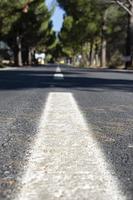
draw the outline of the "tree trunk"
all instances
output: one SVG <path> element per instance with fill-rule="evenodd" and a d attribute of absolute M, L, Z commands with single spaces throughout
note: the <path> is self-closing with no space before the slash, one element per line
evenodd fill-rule
<path fill-rule="evenodd" d="M 32 63 L 32 49 L 30 47 L 28 50 L 28 65 L 30 65 L 31 67 Z"/>
<path fill-rule="evenodd" d="M 17 36 L 17 40 L 16 38 L 17 42 L 18 50 L 18 66 L 22 66 L 23 65 L 22 62 L 22 48 L 20 36 Z"/>
<path fill-rule="evenodd" d="M 98 50 L 98 44 L 96 42 L 95 47 L 95 55 L 96 67 L 100 66 L 100 62 Z"/>
<path fill-rule="evenodd" d="M 132 61 L 133 45 L 133 14 L 132 15 L 128 14 L 128 22 L 127 31 L 126 46 L 126 52 L 125 65 L 125 69 L 126 69 L 132 66 Z M 133 13 L 133 5 L 131 5 L 130 9 L 132 13 Z"/>
<path fill-rule="evenodd" d="M 90 44 L 90 53 L 89 57 L 90 63 L 89 65 L 92 66 L 93 60 L 93 40 Z"/>
<path fill-rule="evenodd" d="M 104 14 L 103 15 L 103 20 L 101 34 L 101 67 L 107 67 L 107 60 L 106 56 L 108 56 L 106 54 L 107 50 L 107 46 L 106 33 L 107 27 L 106 22 L 107 18 L 108 10 L 105 10 Z"/>
<path fill-rule="evenodd" d="M 13 50 L 14 58 L 14 65 L 17 66 L 18 66 L 18 48 L 16 47 L 15 46 Z"/>
<path fill-rule="evenodd" d="M 105 38 L 103 36 L 101 44 L 101 67 L 106 67 L 107 65 L 106 54 L 107 46 L 107 42 Z"/>

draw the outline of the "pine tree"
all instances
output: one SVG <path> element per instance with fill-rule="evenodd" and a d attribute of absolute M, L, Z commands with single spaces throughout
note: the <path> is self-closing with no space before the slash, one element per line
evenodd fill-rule
<path fill-rule="evenodd" d="M 64 18 L 64 22 L 63 27 L 60 34 L 60 39 L 63 45 L 63 48 L 71 48 L 75 54 L 82 54 L 82 57 L 88 57 L 91 66 L 95 57 L 96 64 L 99 56 L 101 61 L 101 66 L 104 67 L 109 63 L 114 53 L 111 49 L 113 48 L 110 43 L 111 39 L 113 41 L 114 37 L 121 41 L 121 45 L 116 40 L 116 43 L 113 43 L 115 49 L 117 49 L 121 54 L 122 52 L 118 50 L 123 47 L 124 49 L 122 37 L 125 39 L 125 30 L 123 29 L 126 23 L 125 13 L 116 6 L 109 3 L 105 3 L 104 0 L 69 0 L 71 1 L 63 0 L 58 0 L 60 6 L 64 9 L 66 13 L 66 17 Z M 123 23 L 121 23 L 122 21 L 123 19 Z"/>
<path fill-rule="evenodd" d="M 31 53 L 39 46 L 44 46 L 44 50 L 45 49 L 45 45 L 50 40 L 52 28 L 50 19 L 51 15 L 51 13 L 50 13 L 45 5 L 44 0 L 40 0 L 36 1 L 37 0 L 21 1 L 20 0 L 14 3 L 13 2 L 15 1 L 9 1 L 11 2 L 6 1 L 5 3 L 1 4 L 0 9 L 2 11 L 0 15 L 0 18 L 3 19 L 1 26 L 1 31 L 0 33 L 2 40 L 5 40 L 11 48 L 14 54 L 15 64 L 20 66 L 24 64 L 24 63 L 29 64 L 31 64 Z M 3 9 L 6 8 L 6 11 Z"/>

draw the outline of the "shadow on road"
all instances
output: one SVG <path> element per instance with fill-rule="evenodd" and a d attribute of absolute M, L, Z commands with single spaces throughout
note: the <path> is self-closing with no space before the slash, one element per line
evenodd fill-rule
<path fill-rule="evenodd" d="M 85 72 L 84 74 L 80 73 L 80 71 L 76 72 L 72 71 L 73 72 L 64 72 L 65 78 L 64 80 L 54 80 L 52 77 L 54 73 L 54 72 L 50 71 L 46 71 L 24 70 L 23 71 L 19 70 L 15 70 L 11 71 L 0 71 L 0 90 L 11 90 L 34 88 L 44 88 L 51 87 L 51 85 L 53 85 L 58 88 L 72 88 L 81 90 L 92 91 L 100 91 L 108 89 L 111 90 L 115 90 L 131 92 L 133 91 L 133 80 L 116 79 L 110 78 L 106 78 L 106 75 L 104 78 L 92 77 L 85 77 Z"/>

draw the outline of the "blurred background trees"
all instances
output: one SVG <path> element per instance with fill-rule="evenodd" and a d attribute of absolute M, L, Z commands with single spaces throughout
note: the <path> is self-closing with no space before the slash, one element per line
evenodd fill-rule
<path fill-rule="evenodd" d="M 108 67 L 106 66 L 113 67 L 119 66 L 122 67 L 125 63 L 125 68 L 132 67 L 133 39 L 133 0 L 68 0 L 57 0 L 58 4 L 65 11 L 63 24 L 59 33 L 55 33 L 51 20 L 52 10 L 50 12 L 45 4 L 45 0 L 23 0 L 13 1 L 15 0 L 6 1 L 0 0 L 0 41 L 4 41 L 10 48 L 13 53 L 14 61 L 15 65 L 21 66 L 24 65 L 31 65 L 33 61 L 33 56 L 35 52 L 45 52 L 48 56 L 48 61 L 54 62 L 63 58 L 68 63 L 83 66 Z"/>
<path fill-rule="evenodd" d="M 4 41 L 11 49 L 13 53 L 14 61 L 15 65 L 19 66 L 26 65 L 31 65 L 32 63 L 32 55 L 33 57 L 35 51 L 39 51 L 44 52 L 48 49 L 53 45 L 53 42 L 55 45 L 56 38 L 55 34 L 52 28 L 51 15 L 52 14 L 47 8 L 45 5 L 44 0 L 28 0 L 30 1 L 25 0 L 13 1 L 14 0 L 7 1 L 3 1 L 1 0 L 0 3 L 0 40 Z"/>
<path fill-rule="evenodd" d="M 86 65 L 87 66 L 98 66 L 105 67 L 109 66 L 111 67 L 120 66 L 124 65 L 124 62 L 128 59 L 131 45 L 131 37 L 132 33 L 128 30 L 129 25 L 128 20 L 129 22 L 129 13 L 131 17 L 131 5 L 129 5 L 131 2 L 124 0 L 119 1 L 101 0 L 58 0 L 60 6 L 64 9 L 66 13 L 64 17 L 64 23 L 61 31 L 59 35 L 61 43 L 63 44 L 63 47 L 68 54 L 69 58 L 70 52 L 78 59 L 73 59 L 79 61 L 82 66 Z M 124 4 L 130 10 L 122 9 Z M 130 41 L 128 38 L 128 46 L 127 43 L 127 39 L 129 36 L 129 31 L 130 33 Z M 128 67 L 132 66 L 131 61 Z M 69 51 L 66 50 L 69 49 Z"/>

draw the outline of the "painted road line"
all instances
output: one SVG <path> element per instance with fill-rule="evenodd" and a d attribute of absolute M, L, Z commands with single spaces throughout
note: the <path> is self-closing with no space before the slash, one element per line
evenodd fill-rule
<path fill-rule="evenodd" d="M 0 71 L 5 71 L 12 70 L 21 69 L 17 67 L 3 67 L 5 68 L 0 68 Z"/>
<path fill-rule="evenodd" d="M 61 68 L 58 66 L 56 69 L 56 73 L 61 73 Z"/>
<path fill-rule="evenodd" d="M 55 73 L 53 78 L 56 80 L 63 80 L 64 78 L 64 76 L 61 72 L 61 68 L 58 66 L 56 69 L 56 73 Z"/>
<path fill-rule="evenodd" d="M 31 144 L 31 156 L 25 170 L 21 183 L 21 189 L 16 196 L 16 200 L 75 200 L 82 199 L 89 200 L 87 199 L 100 200 L 125 200 L 126 198 L 121 191 L 119 183 L 111 167 L 107 161 L 99 145 L 93 137 L 94 134 L 85 121 L 71 93 L 50 93 L 47 100 L 40 122 L 39 131 L 33 144 Z"/>
<path fill-rule="evenodd" d="M 54 79 L 57 80 L 63 80 L 64 79 L 64 75 L 61 73 L 58 73 L 54 74 Z"/>

